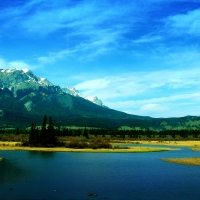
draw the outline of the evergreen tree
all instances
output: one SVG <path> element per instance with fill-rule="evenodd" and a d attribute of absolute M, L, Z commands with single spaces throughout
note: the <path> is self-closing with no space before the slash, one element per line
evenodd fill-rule
<path fill-rule="evenodd" d="M 16 128 L 16 135 L 19 135 L 19 128 Z"/>
<path fill-rule="evenodd" d="M 47 120 L 47 116 L 45 115 L 43 119 L 43 121 L 40 137 L 40 141 L 42 146 L 46 146 L 47 142 L 46 139 L 47 141 L 47 132 L 46 128 Z"/>
<path fill-rule="evenodd" d="M 47 145 L 56 145 L 57 140 L 56 137 L 55 132 L 54 125 L 52 121 L 52 119 L 53 118 L 49 117 L 49 124 L 48 128 L 47 141 Z"/>

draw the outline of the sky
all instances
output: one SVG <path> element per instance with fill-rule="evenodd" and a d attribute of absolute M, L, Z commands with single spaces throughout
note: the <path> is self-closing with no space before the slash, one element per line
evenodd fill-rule
<path fill-rule="evenodd" d="M 136 115 L 156 117 L 181 117 L 189 115 L 200 116 L 200 0 L 194 0 L 93 0 L 7 0 L 0 3 L 0 68 L 27 68 L 40 77 L 45 77 L 54 84 L 63 87 L 74 87 L 82 94 L 89 97 L 96 96 L 107 106 L 113 109 Z"/>

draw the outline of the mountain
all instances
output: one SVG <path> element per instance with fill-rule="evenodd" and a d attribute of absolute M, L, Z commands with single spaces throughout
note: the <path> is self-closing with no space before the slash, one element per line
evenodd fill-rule
<path fill-rule="evenodd" d="M 38 77 L 34 73 L 27 69 L 18 69 L 14 68 L 12 69 L 0 69 L 0 127 L 26 127 L 31 125 L 31 123 L 41 123 L 44 115 L 50 116 L 55 120 L 57 125 L 91 126 L 92 127 L 111 128 L 130 127 L 136 129 L 152 129 L 156 130 L 183 129 L 200 129 L 200 117 L 192 116 L 188 116 L 180 118 L 154 118 L 128 114 L 105 107 L 101 101 L 96 97 L 90 100 L 86 97 L 82 96 L 75 88 L 62 88 L 59 86 L 53 84 L 47 79 Z"/>
<path fill-rule="evenodd" d="M 7 126 L 7 124 L 13 125 L 11 124 L 22 123 L 27 124 L 31 122 L 38 121 L 45 115 L 51 116 L 61 123 L 68 124 L 70 123 L 70 121 L 76 124 L 88 125 L 88 123 L 92 124 L 96 119 L 120 119 L 137 118 L 137 116 L 130 115 L 125 113 L 106 108 L 98 105 L 86 99 L 81 97 L 77 91 L 75 94 L 75 89 L 66 91 L 66 89 L 61 89 L 61 87 L 54 85 L 49 81 L 47 79 L 38 77 L 29 70 L 25 69 L 18 69 L 14 68 L 12 69 L 0 69 L 0 113 L 3 113 L 0 120 L 1 126 Z M 105 123 L 100 120 L 96 120 L 98 125 L 99 124 Z M 98 97 L 94 100 L 98 101 Z M 72 91 L 74 91 L 73 95 Z"/>

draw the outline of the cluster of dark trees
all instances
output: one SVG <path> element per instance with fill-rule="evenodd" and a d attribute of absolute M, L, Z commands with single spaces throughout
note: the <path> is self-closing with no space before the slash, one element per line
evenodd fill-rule
<path fill-rule="evenodd" d="M 45 114 L 43 121 L 40 131 L 36 125 L 37 124 L 32 124 L 29 136 L 29 140 L 27 142 L 28 145 L 31 146 L 38 146 L 47 147 L 56 146 L 58 144 L 58 140 L 57 139 L 55 130 L 53 122 L 51 117 L 49 117 L 49 122 L 47 126 L 47 117 Z"/>
<path fill-rule="evenodd" d="M 61 130 L 57 130 L 57 135 L 60 136 L 79 136 L 84 135 L 82 136 L 88 137 L 89 135 L 98 136 L 107 136 L 125 138 L 125 137 L 136 138 L 140 138 L 144 136 L 144 137 L 151 138 L 157 137 L 161 138 L 165 138 L 168 136 L 172 136 L 170 137 L 174 138 L 177 136 L 181 136 L 179 137 L 185 138 L 189 137 L 198 138 L 198 135 L 200 135 L 200 130 L 167 130 L 157 131 L 146 129 L 148 130 L 135 130 L 115 129 L 88 129 L 84 128 L 84 130 L 82 129 L 73 129 L 68 128 Z"/>

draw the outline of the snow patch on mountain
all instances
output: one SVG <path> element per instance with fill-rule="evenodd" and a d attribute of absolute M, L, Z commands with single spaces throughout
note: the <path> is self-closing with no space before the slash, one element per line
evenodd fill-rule
<path fill-rule="evenodd" d="M 19 69 L 21 68 L 10 68 L 8 69 L 0 69 L 1 72 L 6 73 L 13 73 L 15 71 L 24 71 L 22 72 L 26 73 L 30 70 L 26 68 Z"/>

